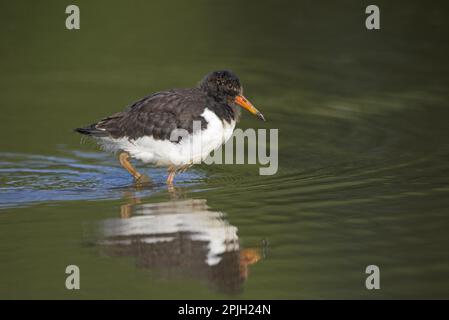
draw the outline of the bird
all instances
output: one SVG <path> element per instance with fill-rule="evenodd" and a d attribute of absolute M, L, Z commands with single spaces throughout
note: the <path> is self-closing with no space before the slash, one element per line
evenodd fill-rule
<path fill-rule="evenodd" d="M 263 114 L 243 95 L 243 87 L 238 77 L 231 71 L 225 70 L 207 73 L 195 88 L 172 89 L 151 94 L 127 106 L 123 111 L 115 113 L 87 126 L 74 129 L 76 132 L 94 139 L 104 150 L 118 154 L 118 159 L 122 167 L 132 175 L 136 184 L 141 185 L 151 183 L 151 179 L 138 171 L 131 163 L 131 159 L 139 160 L 144 163 L 167 168 L 168 173 L 166 181 L 168 186 L 173 186 L 175 175 L 184 171 L 205 159 L 212 151 L 217 149 L 230 138 L 241 115 L 240 108 L 245 109 L 265 122 Z M 200 141 L 200 148 L 193 148 L 194 141 Z"/>

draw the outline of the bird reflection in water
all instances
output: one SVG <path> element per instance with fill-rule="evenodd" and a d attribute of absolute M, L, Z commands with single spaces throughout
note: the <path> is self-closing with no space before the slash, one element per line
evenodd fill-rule
<path fill-rule="evenodd" d="M 229 223 L 222 212 L 214 211 L 209 208 L 205 199 L 180 199 L 158 203 L 142 203 L 141 199 L 131 196 L 129 203 L 121 206 L 119 218 L 104 220 L 101 226 L 102 239 L 99 244 L 107 254 L 113 256 L 134 256 L 138 267 L 155 270 L 162 277 L 169 279 L 175 279 L 184 276 L 204 280 L 214 289 L 220 292 L 232 294 L 242 292 L 243 285 L 249 274 L 249 266 L 258 262 L 261 258 L 261 250 L 257 248 L 250 248 L 244 249 L 240 247 L 237 228 Z"/>

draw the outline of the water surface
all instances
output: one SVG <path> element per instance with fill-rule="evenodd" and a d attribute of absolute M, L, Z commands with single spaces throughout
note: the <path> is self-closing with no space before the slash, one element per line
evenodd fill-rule
<path fill-rule="evenodd" d="M 282 3 L 274 2 L 143 2 L 79 1 L 82 19 L 80 31 L 65 30 L 65 5 L 57 1 L 38 2 L 20 1 L 0 4 L 1 47 L 0 56 L 0 120 L 0 298 L 142 298 L 449 298 L 449 189 L 448 185 L 449 167 L 449 82 L 447 5 L 441 0 L 430 7 L 424 2 L 378 2 L 382 13 L 381 31 L 369 32 L 364 28 L 364 3 L 351 1 Z M 242 79 L 246 95 L 269 119 L 264 124 L 244 113 L 241 128 L 279 128 L 279 171 L 273 176 L 258 176 L 258 165 L 197 166 L 178 177 L 176 191 L 166 190 L 165 170 L 137 165 L 155 181 L 152 187 L 137 189 L 113 155 L 102 153 L 93 143 L 83 140 L 71 130 L 124 108 L 128 104 L 151 92 L 174 87 L 194 86 L 206 72 L 224 68 L 233 69 Z M 65 266 L 76 263 L 81 269 L 81 291 L 65 290 Z M 365 287 L 365 267 L 374 263 L 381 269 L 381 291 L 368 291 Z"/>

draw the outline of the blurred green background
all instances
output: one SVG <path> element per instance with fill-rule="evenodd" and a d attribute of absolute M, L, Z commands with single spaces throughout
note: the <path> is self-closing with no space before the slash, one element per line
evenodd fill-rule
<path fill-rule="evenodd" d="M 365 27 L 367 1 L 75 1 L 24 1 L 0 2 L 0 135 L 0 298 L 290 298 L 449 298 L 449 257 L 447 253 L 449 218 L 448 158 L 449 154 L 449 91 L 449 23 L 446 17 L 449 6 L 445 1 L 375 1 L 381 12 L 381 30 L 368 31 Z M 150 190 L 136 190 L 113 156 L 102 153 L 93 144 L 85 143 L 71 130 L 123 109 L 126 105 L 150 93 L 170 88 L 194 86 L 208 71 L 230 68 L 241 78 L 247 96 L 269 120 L 265 125 L 244 113 L 240 128 L 279 128 L 279 172 L 273 176 L 259 176 L 257 165 L 200 166 L 179 177 L 180 193 L 175 200 L 208 204 L 179 206 L 162 184 L 166 175 L 162 169 L 144 169 L 158 184 Z M 151 220 L 181 215 L 186 227 L 197 218 L 206 223 L 194 230 L 187 228 L 170 234 L 175 240 L 145 244 L 137 238 L 143 235 L 154 238 Z M 221 232 L 237 229 L 239 250 L 228 249 L 216 266 L 207 265 L 206 257 Z M 64 269 L 71 263 L 81 268 L 81 291 L 66 291 Z M 377 264 L 381 271 L 381 290 L 369 291 L 364 287 L 366 265 Z M 80 6 L 81 30 L 65 29 L 65 7 L 71 3 Z M 253 250 L 260 253 L 260 260 L 242 269 L 242 255 Z M 124 239 L 121 231 L 138 226 L 148 220 L 149 227 Z M 195 241 L 195 231 L 208 237 Z M 127 240 L 130 244 L 117 244 L 116 240 Z"/>

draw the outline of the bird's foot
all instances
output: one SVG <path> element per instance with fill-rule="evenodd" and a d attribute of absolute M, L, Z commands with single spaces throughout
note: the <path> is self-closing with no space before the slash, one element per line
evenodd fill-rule
<path fill-rule="evenodd" d="M 135 178 L 135 185 L 139 187 L 152 185 L 152 181 L 151 181 L 150 177 L 144 174 L 142 174 L 137 178 Z"/>

